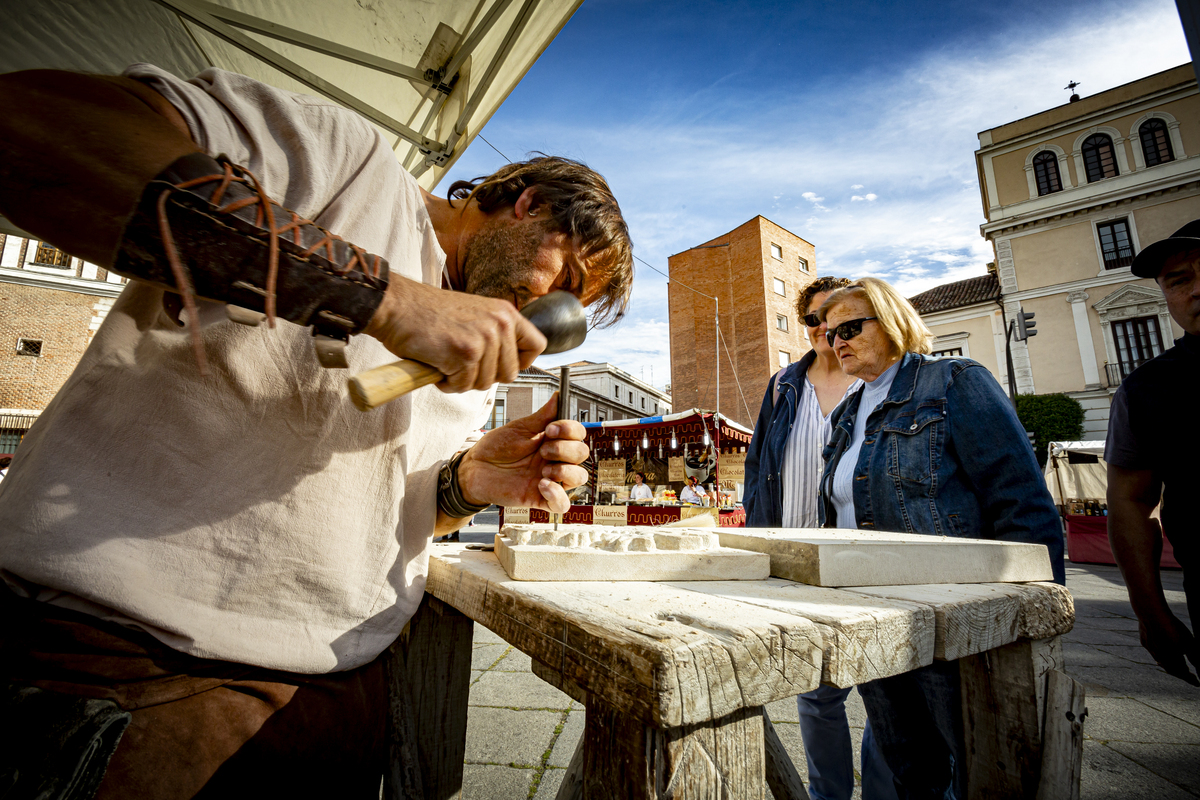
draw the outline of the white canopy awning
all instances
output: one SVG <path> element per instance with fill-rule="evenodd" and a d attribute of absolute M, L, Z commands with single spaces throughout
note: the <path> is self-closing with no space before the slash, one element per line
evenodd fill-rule
<path fill-rule="evenodd" d="M 433 189 L 568 20 L 581 0 L 218 0 L 14 0 L 4 3 L 4 24 L 0 26 L 0 72 L 34 68 L 56 68 L 113 74 L 136 62 L 149 62 L 186 79 L 211 66 L 237 72 L 288 90 L 323 95 L 363 115 L 383 131 L 402 165 L 427 189 Z"/>

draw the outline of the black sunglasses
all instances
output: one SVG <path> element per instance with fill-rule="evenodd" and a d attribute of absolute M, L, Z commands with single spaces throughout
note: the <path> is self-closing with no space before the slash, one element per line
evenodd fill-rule
<path fill-rule="evenodd" d="M 821 321 L 815 313 L 804 315 L 803 320 L 806 326 L 813 328 L 820 327 Z"/>
<path fill-rule="evenodd" d="M 833 347 L 835 337 L 841 337 L 843 341 L 850 341 L 862 332 L 862 324 L 866 321 L 878 319 L 874 317 L 866 317 L 846 321 L 827 331 L 826 337 L 830 347 Z"/>

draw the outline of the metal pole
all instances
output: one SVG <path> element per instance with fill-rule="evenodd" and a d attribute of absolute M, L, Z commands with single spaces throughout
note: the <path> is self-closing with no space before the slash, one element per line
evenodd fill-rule
<path fill-rule="evenodd" d="M 716 372 L 716 411 L 719 416 L 720 413 L 720 389 L 719 378 L 720 372 L 719 367 L 720 357 L 719 314 L 719 298 L 714 297 L 715 309 L 714 326 L 714 335 L 715 339 L 714 344 Z"/>
<path fill-rule="evenodd" d="M 1011 339 L 1015 324 L 1015 320 L 1009 322 L 1006 334 L 1006 363 L 1008 374 L 1008 379 L 1010 399 L 1015 410 L 1016 406 L 1015 377 L 1013 363 L 1011 352 Z"/>

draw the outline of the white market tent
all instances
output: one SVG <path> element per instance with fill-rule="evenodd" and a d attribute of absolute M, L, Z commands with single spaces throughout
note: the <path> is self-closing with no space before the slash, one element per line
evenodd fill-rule
<path fill-rule="evenodd" d="M 1105 441 L 1089 441 L 1050 442 L 1049 455 L 1044 471 L 1045 481 L 1056 505 L 1062 505 L 1070 498 L 1103 500 L 1107 493 L 1107 463 L 1103 460 Z M 1096 457 L 1096 461 L 1091 463 L 1072 462 L 1071 454 Z"/>
<path fill-rule="evenodd" d="M 34 68 L 54 68 L 113 74 L 136 62 L 149 62 L 186 79 L 211 66 L 237 72 L 288 90 L 327 97 L 365 116 L 383 132 L 400 162 L 428 191 L 433 189 L 577 9 L 583 0 L 218 0 L 6 0 L 0 30 L 0 72 Z M 0 232 L 22 234 L 0 217 Z"/>

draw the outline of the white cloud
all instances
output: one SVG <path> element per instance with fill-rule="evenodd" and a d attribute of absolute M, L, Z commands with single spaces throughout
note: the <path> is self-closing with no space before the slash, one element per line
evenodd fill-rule
<path fill-rule="evenodd" d="M 977 132 L 1065 103 L 1063 87 L 1069 79 L 1083 77 L 1085 97 L 1190 60 L 1173 2 L 1149 0 L 1129 6 L 1106 5 L 1104 13 L 1063 27 L 1046 27 L 1037 22 L 939 47 L 913 63 L 888 73 L 873 72 L 829 86 L 800 85 L 789 103 L 753 104 L 733 93 L 682 99 L 659 110 L 652 119 L 605 126 L 567 126 L 560 120 L 518 120 L 487 135 L 507 153 L 538 149 L 586 159 L 608 177 L 629 221 L 637 254 L 664 271 L 669 256 L 725 233 L 761 213 L 816 245 L 819 275 L 882 276 L 909 296 L 946 282 L 981 274 L 994 254 L 979 233 L 982 217 L 974 156 Z M 657 384 L 668 381 L 669 353 L 665 278 L 638 264 L 631 314 L 613 331 L 593 333 L 586 346 L 592 360 L 611 361 L 634 374 L 653 363 Z M 845 180 L 870 175 L 873 192 L 857 182 L 846 200 Z M 814 135 L 798 137 L 792 121 L 802 113 Z M 729 145 L 750 138 L 757 142 L 753 151 Z M 805 188 L 800 203 L 784 187 Z M 539 130 L 537 141 L 527 141 L 529 129 Z M 687 104 L 706 103 L 704 114 Z"/>
<path fill-rule="evenodd" d="M 536 366 L 551 371 L 564 364 L 582 360 L 613 363 L 632 375 L 660 389 L 670 382 L 669 325 L 665 319 L 635 318 L 631 315 L 615 327 L 590 331 L 584 343 L 571 352 L 539 357 L 535 362 Z"/>

